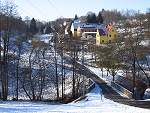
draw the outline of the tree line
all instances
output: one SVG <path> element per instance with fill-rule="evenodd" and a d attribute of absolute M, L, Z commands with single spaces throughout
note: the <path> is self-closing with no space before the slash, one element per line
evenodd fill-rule
<path fill-rule="evenodd" d="M 23 95 L 25 99 L 34 100 L 41 100 L 45 99 L 58 100 L 62 100 L 67 99 L 65 100 L 69 101 L 76 98 L 80 96 L 82 91 L 82 87 L 87 83 L 87 88 L 89 82 L 87 78 L 83 77 L 76 69 L 75 59 L 77 59 L 77 52 L 75 52 L 75 46 L 73 50 L 67 50 L 62 40 L 64 39 L 64 32 L 63 21 L 58 19 L 56 21 L 47 23 L 46 24 L 38 21 L 33 18 L 31 21 L 28 17 L 23 21 L 20 17 L 18 20 L 17 12 L 15 4 L 6 2 L 8 3 L 3 4 L 3 10 L 1 10 L 1 16 L 3 20 L 1 22 L 1 29 L 0 46 L 1 44 L 0 53 L 0 97 L 2 100 L 6 100 L 10 97 L 14 100 L 19 100 Z M 45 33 L 49 33 L 53 32 L 54 36 L 52 39 L 54 46 L 47 44 L 42 41 L 40 41 L 35 38 L 35 34 L 40 33 L 38 32 Z M 66 51 L 71 51 L 70 54 L 69 61 L 66 61 L 63 53 Z M 71 89 L 70 93 L 66 95 L 66 88 Z M 66 76 L 66 74 L 69 70 L 71 72 L 70 76 Z M 73 67 L 66 67 L 66 62 Z M 11 12 L 8 16 L 6 11 Z M 33 40 L 30 42 L 27 40 Z M 61 58 L 61 63 L 59 62 Z M 71 84 L 69 88 L 68 87 Z M 61 73 L 60 71 L 61 68 Z"/>
<path fill-rule="evenodd" d="M 123 83 L 118 83 L 129 89 L 132 93 L 133 91 L 133 98 L 142 98 L 144 94 L 145 89 L 149 87 L 150 85 L 150 76 L 149 72 L 150 64 L 148 56 L 149 56 L 150 48 L 150 42 L 149 44 L 150 39 L 149 34 L 150 34 L 149 25 L 150 20 L 149 16 L 150 14 L 150 13 L 149 9 L 146 13 L 134 12 L 127 11 L 126 14 L 122 14 L 122 18 L 117 21 L 113 21 L 119 33 L 119 36 L 115 43 L 110 43 L 96 47 L 95 46 L 96 59 L 95 63 L 100 67 L 101 67 L 102 75 L 103 77 L 103 70 L 106 69 L 107 71 L 107 77 L 109 73 L 113 77 L 112 81 L 118 82 L 115 78 L 116 75 L 119 70 L 123 70 L 125 79 L 123 81 L 127 80 L 126 84 L 122 82 Z M 136 97 L 135 91 L 136 92 L 140 92 L 139 97 Z M 130 85 L 127 86 L 127 82 L 128 84 L 130 80 Z"/>
<path fill-rule="evenodd" d="M 100 67 L 103 73 L 104 67 L 113 77 L 114 82 L 118 70 L 122 70 L 127 73 L 130 72 L 132 73 L 131 79 L 133 82 L 133 94 L 134 92 L 134 87 L 137 87 L 136 79 L 142 74 L 141 78 L 144 79 L 146 78 L 146 83 L 148 87 L 150 84 L 150 77 L 149 73 L 150 65 L 148 60 L 145 56 L 149 53 L 150 47 L 149 45 L 147 46 L 140 44 L 144 41 L 149 40 L 150 32 L 150 11 L 144 14 L 127 11 L 125 14 L 119 11 L 115 10 L 110 11 L 108 10 L 103 10 L 99 12 L 97 16 L 92 12 L 88 12 L 86 16 L 77 17 L 76 14 L 75 19 L 79 18 L 83 21 L 90 23 L 104 23 L 114 22 L 117 29 L 122 28 L 118 39 L 116 43 L 108 44 L 104 46 L 97 47 L 93 42 L 86 44 L 80 40 L 74 40 L 73 37 L 64 35 L 64 31 L 65 27 L 63 23 L 66 19 L 61 18 L 51 22 L 43 23 L 33 18 L 31 20 L 27 18 L 23 21 L 20 17 L 17 16 L 17 12 L 15 4 L 6 2 L 8 3 L 2 5 L 0 12 L 0 25 L 1 25 L 0 29 L 1 33 L 0 42 L 0 85 L 1 89 L 0 96 L 3 100 L 7 100 L 9 95 L 13 93 L 14 100 L 18 100 L 21 94 L 25 94 L 30 100 L 42 100 L 46 92 L 53 91 L 48 95 L 52 94 L 56 100 L 62 100 L 66 98 L 66 90 L 70 86 L 72 91 L 68 96 L 72 99 L 74 99 L 81 95 L 81 91 L 84 95 L 88 84 L 88 80 L 84 75 L 83 77 L 84 70 L 78 68 L 77 61 L 82 60 L 82 64 L 84 64 L 84 54 L 88 51 L 93 52 L 94 59 L 96 64 Z M 53 41 L 53 45 L 44 43 L 44 42 L 33 39 L 33 36 L 38 33 L 50 33 L 54 33 Z M 145 69 L 141 63 L 141 58 L 143 62 L 144 61 L 148 68 Z M 66 76 L 66 71 L 71 70 L 70 76 Z M 28 39 L 32 39 L 31 43 L 28 42 Z M 69 56 L 66 60 L 66 52 Z M 85 49 L 85 46 L 88 46 L 88 50 Z M 16 36 L 13 34 L 22 34 Z M 67 68 L 67 62 L 69 66 Z M 12 41 L 12 37 L 14 38 Z M 22 56 L 26 56 L 25 58 Z"/>

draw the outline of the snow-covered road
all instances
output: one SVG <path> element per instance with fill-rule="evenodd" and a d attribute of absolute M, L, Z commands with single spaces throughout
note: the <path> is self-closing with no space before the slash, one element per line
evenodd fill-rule
<path fill-rule="evenodd" d="M 101 90 L 97 84 L 96 87 L 89 93 L 88 93 L 86 98 L 85 99 L 75 103 L 73 102 L 68 104 L 58 105 L 53 105 L 42 103 L 20 102 L 4 102 L 0 101 L 0 113 L 150 113 L 150 110 L 141 108 L 134 107 L 117 103 L 105 98 L 101 93 Z"/>

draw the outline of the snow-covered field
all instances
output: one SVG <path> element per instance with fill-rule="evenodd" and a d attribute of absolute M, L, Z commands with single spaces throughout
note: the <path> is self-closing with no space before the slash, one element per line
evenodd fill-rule
<path fill-rule="evenodd" d="M 147 109 L 139 108 L 121 104 L 114 102 L 108 99 L 107 99 L 102 95 L 101 90 L 97 84 L 96 86 L 91 92 L 86 95 L 87 97 L 84 99 L 75 103 L 76 102 L 74 102 L 67 104 L 62 104 L 57 105 L 53 103 L 35 102 L 17 102 L 9 101 L 3 102 L 5 101 L 0 101 L 0 113 L 150 113 L 150 108 L 149 110 Z M 102 73 L 100 69 L 101 68 L 95 68 L 86 66 L 90 69 L 90 70 L 100 77 L 103 79 L 109 84 L 112 79 L 112 76 L 107 76 L 107 73 L 105 69 L 104 70 L 104 77 L 102 78 Z M 121 71 L 120 70 L 117 74 L 117 76 L 122 76 L 123 72 Z M 25 61 L 29 60 L 25 58 L 28 56 L 27 52 L 25 56 L 24 54 L 20 57 L 24 56 Z M 85 59 L 89 59 L 93 56 L 88 54 Z M 71 92 L 69 90 L 69 86 L 66 88 L 68 88 L 65 93 Z M 47 57 L 51 55 L 52 54 L 47 54 L 46 58 Z M 44 40 L 50 38 L 41 38 Z M 58 60 L 59 64 L 61 62 Z M 45 37 L 44 35 L 43 37 Z M 59 59 L 61 58 L 57 58 Z M 28 62 L 27 63 L 28 65 Z"/>
<path fill-rule="evenodd" d="M 87 97 L 83 100 L 79 101 L 75 103 L 73 102 L 68 104 L 56 105 L 49 104 L 44 103 L 40 103 L 22 102 L 0 102 L 0 113 L 150 113 L 150 110 L 141 108 L 134 107 L 117 103 L 107 99 L 101 94 L 101 90 L 97 84 L 96 86 L 91 92 L 86 95 Z"/>

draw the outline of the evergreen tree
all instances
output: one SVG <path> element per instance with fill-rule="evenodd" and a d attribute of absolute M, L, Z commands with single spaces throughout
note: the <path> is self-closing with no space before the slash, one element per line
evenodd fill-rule
<path fill-rule="evenodd" d="M 77 14 L 76 13 L 74 20 L 77 20 L 78 18 Z"/>
<path fill-rule="evenodd" d="M 97 23 L 96 14 L 91 12 L 90 11 L 87 15 L 87 19 L 86 17 L 87 20 L 87 23 Z"/>
<path fill-rule="evenodd" d="M 36 22 L 34 18 L 33 17 L 30 23 L 30 33 L 35 34 L 36 34 L 38 30 L 37 29 Z"/>
<path fill-rule="evenodd" d="M 51 26 L 47 26 L 46 29 L 45 34 L 48 34 L 52 32 L 52 30 Z"/>
<path fill-rule="evenodd" d="M 50 22 L 48 23 L 47 24 L 45 27 L 46 28 L 45 31 L 46 34 L 52 33 L 52 26 Z"/>
<path fill-rule="evenodd" d="M 99 12 L 97 18 L 97 22 L 102 24 L 103 22 L 103 18 L 101 12 Z"/>

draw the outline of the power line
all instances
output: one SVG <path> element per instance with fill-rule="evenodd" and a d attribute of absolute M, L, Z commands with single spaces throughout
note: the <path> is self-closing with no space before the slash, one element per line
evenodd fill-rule
<path fill-rule="evenodd" d="M 43 17 L 43 16 L 46 17 L 46 14 L 43 13 L 41 9 L 36 6 L 31 1 L 31 0 L 25 0 L 28 1 L 28 4 L 31 5 L 37 11 L 38 10 L 38 14 L 40 14 Z M 40 12 L 40 13 L 39 13 Z"/>
<path fill-rule="evenodd" d="M 48 0 L 48 2 L 54 9 L 55 7 L 56 12 L 60 15 L 61 15 L 60 11 L 58 9 L 52 2 L 53 1 Z"/>
<path fill-rule="evenodd" d="M 47 17 L 45 15 L 41 10 L 42 9 L 40 9 L 33 4 L 30 0 L 25 0 L 28 2 L 28 6 L 33 8 L 34 8 L 35 11 L 36 9 L 37 14 L 43 17 Z M 24 10 L 19 4 L 19 10 L 23 11 L 21 12 L 26 12 L 28 14 L 24 16 L 29 16 L 29 14 L 32 18 L 33 17 L 35 16 L 28 10 Z M 13 1 L 15 4 L 15 0 L 10 0 Z M 29 6 L 29 5 L 30 5 L 31 6 Z M 38 10 L 38 11 L 37 12 L 37 10 Z M 40 13 L 39 14 L 39 12 L 40 12 Z"/>
<path fill-rule="evenodd" d="M 25 16 L 30 16 L 28 15 L 33 16 L 32 13 L 30 13 L 22 8 L 20 6 L 19 9 L 23 12 L 27 12 L 25 13 L 30 14 Z"/>

